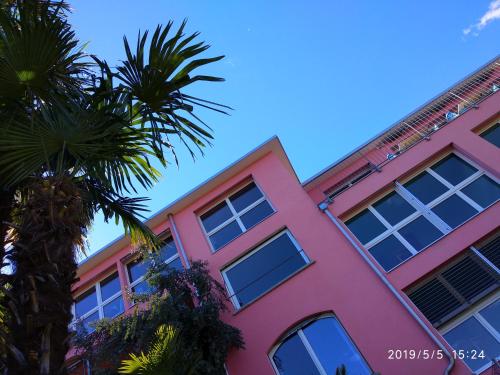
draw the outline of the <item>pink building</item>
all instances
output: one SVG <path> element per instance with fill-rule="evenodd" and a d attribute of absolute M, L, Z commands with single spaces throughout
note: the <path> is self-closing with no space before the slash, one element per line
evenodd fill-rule
<path fill-rule="evenodd" d="M 500 198 L 500 62 L 497 58 L 419 108 L 343 158 L 306 181 L 299 181 L 278 137 L 272 138 L 157 213 L 148 221 L 148 225 L 169 240 L 163 257 L 177 267 L 189 267 L 189 260 L 206 260 L 214 277 L 226 286 L 230 313 L 225 317 L 229 323 L 241 329 L 247 349 L 230 353 L 226 368 L 230 375 L 331 375 L 343 363 L 350 375 L 379 373 L 383 375 L 500 373 L 500 365 L 492 362 L 500 357 L 500 242 L 499 238 Z M 81 263 L 79 270 L 80 281 L 75 285 L 75 316 L 87 322 L 119 314 L 131 307 L 126 296 L 127 289 L 141 289 L 145 267 L 132 258 L 128 238 L 119 238 Z"/>

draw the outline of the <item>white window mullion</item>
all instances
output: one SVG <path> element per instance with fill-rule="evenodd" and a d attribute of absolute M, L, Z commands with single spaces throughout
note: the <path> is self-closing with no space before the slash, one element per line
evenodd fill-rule
<path fill-rule="evenodd" d="M 483 211 L 483 208 L 473 200 L 466 195 L 462 192 L 457 190 L 455 194 L 461 198 L 473 207 L 479 212 Z"/>
<path fill-rule="evenodd" d="M 229 199 L 230 198 L 225 198 L 225 201 L 229 208 L 232 214 L 234 219 L 235 219 L 239 226 L 243 233 L 244 231 L 245 233 L 246 229 L 245 227 L 239 218 L 237 211 L 235 209 L 231 203 Z"/>
<path fill-rule="evenodd" d="M 474 316 L 487 331 L 500 343 L 500 333 L 496 331 L 494 327 L 481 315 L 479 309 L 474 315 Z"/>
<path fill-rule="evenodd" d="M 408 250 L 414 255 L 418 254 L 418 251 L 400 234 L 396 231 L 392 233 L 407 249 Z"/>
<path fill-rule="evenodd" d="M 302 329 L 301 329 L 297 331 L 297 333 L 303 344 L 311 358 L 321 375 L 328 375 L 321 364 L 312 347 L 304 334 Z"/>
<path fill-rule="evenodd" d="M 500 270 L 486 257 L 475 247 L 474 246 L 470 246 L 470 249 L 485 263 L 497 273 L 497 275 L 500 275 Z"/>
<path fill-rule="evenodd" d="M 98 306 L 99 316 L 100 320 L 101 319 L 104 317 L 103 308 L 102 298 L 101 293 L 100 282 L 99 282 L 95 284 L 96 289 L 96 293 Z"/>
<path fill-rule="evenodd" d="M 396 181 L 395 183 L 396 187 L 396 191 L 409 203 L 416 209 L 428 220 L 444 234 L 446 234 L 452 231 L 452 228 L 437 215 L 426 205 L 417 198 L 408 190 L 400 183 Z M 443 197 L 446 193 L 442 195 Z"/>
<path fill-rule="evenodd" d="M 222 274 L 228 293 L 231 300 L 233 304 L 237 310 L 241 307 L 235 292 L 226 274 L 227 269 L 226 271 L 223 271 Z"/>

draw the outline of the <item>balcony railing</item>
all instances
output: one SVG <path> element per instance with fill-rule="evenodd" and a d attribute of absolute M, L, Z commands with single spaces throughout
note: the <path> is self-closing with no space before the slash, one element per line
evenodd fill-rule
<path fill-rule="evenodd" d="M 452 126 L 453 121 L 465 113 L 478 107 L 479 103 L 500 90 L 500 57 L 491 62 L 456 85 L 451 89 L 443 93 L 420 108 L 393 126 L 387 131 L 377 137 L 334 167 L 339 171 L 335 176 L 336 183 L 326 192 L 331 198 L 346 190 L 374 171 L 379 170 L 386 164 L 411 148 L 422 140 L 429 139 L 433 133 L 446 126 Z"/>

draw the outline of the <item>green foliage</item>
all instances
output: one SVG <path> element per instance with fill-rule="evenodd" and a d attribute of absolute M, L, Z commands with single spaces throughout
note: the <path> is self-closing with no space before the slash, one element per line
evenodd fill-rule
<path fill-rule="evenodd" d="M 182 358 L 177 357 L 181 367 L 193 365 L 192 373 L 198 375 L 224 375 L 224 364 L 230 349 L 243 347 L 243 343 L 239 330 L 223 322 L 220 315 L 226 311 L 224 288 L 209 275 L 206 264 L 194 261 L 191 268 L 183 271 L 173 270 L 153 257 L 153 265 L 148 273 L 148 280 L 152 287 L 152 292 L 145 294 L 132 296 L 137 303 L 134 312 L 129 315 L 123 315 L 112 320 L 102 321 L 97 324 L 95 332 L 88 335 L 80 325 L 74 341 L 81 355 L 90 361 L 95 374 L 114 374 L 127 353 L 134 354 L 136 359 L 144 358 L 141 353 L 145 351 L 145 358 L 153 358 L 159 341 L 155 339 L 158 328 L 166 325 L 173 328 L 177 335 L 172 350 L 182 354 Z"/>
<path fill-rule="evenodd" d="M 128 374 L 155 375 L 157 374 L 176 375 L 191 375 L 195 373 L 195 370 L 198 365 L 199 358 L 187 358 L 181 350 L 179 334 L 172 326 L 161 325 L 156 332 L 153 341 L 146 355 L 143 351 L 138 355 L 130 354 L 130 359 L 122 361 L 123 366 L 119 369 L 119 373 Z"/>

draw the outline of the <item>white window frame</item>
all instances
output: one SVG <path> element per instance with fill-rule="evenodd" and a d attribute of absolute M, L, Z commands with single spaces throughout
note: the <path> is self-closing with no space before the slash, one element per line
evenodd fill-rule
<path fill-rule="evenodd" d="M 294 246 L 305 262 L 304 266 L 308 265 L 311 262 L 297 241 L 287 228 L 274 235 L 264 242 L 246 254 L 242 257 L 221 270 L 221 273 L 225 283 L 228 294 L 236 310 L 240 310 L 241 306 L 238 300 L 235 292 L 227 276 L 227 272 L 251 256 L 276 239 L 284 234 L 288 236 Z M 263 292 L 245 306 L 251 303 L 261 296 L 267 293 L 271 289 L 283 281 L 281 281 L 275 285 Z"/>
<path fill-rule="evenodd" d="M 99 318 L 97 320 L 105 319 L 104 312 L 104 307 L 109 303 L 113 301 L 120 296 L 122 299 L 122 303 L 124 303 L 123 298 L 121 281 L 120 279 L 118 269 L 108 273 L 105 277 L 74 297 L 75 302 L 72 305 L 72 311 L 73 319 L 71 323 L 71 326 L 83 321 L 88 317 L 98 311 Z M 76 315 L 76 299 L 87 292 L 94 287 L 97 300 L 97 306 L 93 308 L 81 316 L 77 318 Z M 107 278 L 116 273 L 120 286 L 120 290 L 105 300 L 102 300 L 101 288 L 100 284 Z M 121 314 L 118 314 L 113 317 L 108 317 L 108 319 L 112 319 Z"/>
<path fill-rule="evenodd" d="M 355 343 L 339 319 L 334 314 L 326 313 L 304 321 L 284 335 L 276 345 L 272 349 L 269 353 L 268 357 L 275 372 L 277 375 L 281 374 L 273 359 L 274 355 L 286 339 L 295 334 L 299 336 L 303 345 L 310 356 L 320 375 L 328 375 L 321 364 L 321 363 L 304 333 L 303 332 L 303 328 L 316 321 L 327 318 L 334 318 L 339 324 L 352 345 L 363 359 L 363 360 L 370 371 L 370 366 Z"/>
<path fill-rule="evenodd" d="M 226 245 L 224 245 L 216 249 L 214 247 L 210 239 L 210 236 L 219 231 L 234 221 L 237 223 L 242 232 L 237 236 L 235 238 L 246 232 L 250 229 L 259 223 L 257 223 L 251 227 L 246 228 L 240 217 L 264 201 L 267 201 L 274 213 L 276 211 L 270 201 L 255 180 L 251 180 L 227 194 L 223 199 L 219 200 L 197 215 L 198 221 L 209 244 L 212 252 L 216 252 Z M 230 196 L 234 195 L 248 186 L 253 183 L 255 185 L 262 195 L 263 196 L 250 205 L 238 213 L 230 201 Z M 224 201 L 231 212 L 232 216 L 211 230 L 207 232 L 201 218 L 205 214 Z M 273 213 L 263 218 L 262 221 Z"/>
<path fill-rule="evenodd" d="M 460 314 L 449 322 L 444 325 L 439 330 L 442 336 L 443 336 L 458 326 L 471 317 L 474 317 L 500 344 L 500 333 L 495 330 L 487 320 L 480 315 L 479 311 L 488 306 L 494 303 L 500 299 L 500 291 L 497 291 L 490 296 L 480 302 L 475 304 L 464 312 Z M 474 374 L 479 374 L 486 370 L 490 368 L 493 364 L 490 362 L 479 369 L 474 371 L 471 369 Z M 496 357 L 496 361 L 500 359 L 500 355 Z"/>
<path fill-rule="evenodd" d="M 138 284 L 145 280 L 145 274 L 140 277 L 136 280 L 132 282 L 130 279 L 129 271 L 128 267 L 135 261 L 139 258 L 135 258 L 127 263 L 125 266 L 126 275 L 127 281 L 128 286 L 130 290 Z M 174 244 L 176 248 L 176 253 L 164 261 L 164 263 L 168 265 L 169 264 L 180 257 L 178 248 L 173 237 L 173 236 L 168 235 L 166 239 L 171 239 Z M 182 259 L 181 262 L 182 264 Z"/>
<path fill-rule="evenodd" d="M 369 205 L 358 211 L 351 218 L 367 208 L 386 228 L 386 230 L 365 244 L 362 245 L 368 250 L 392 235 L 394 235 L 411 254 L 407 259 L 386 271 L 388 273 L 395 269 L 438 241 L 443 237 L 461 226 L 485 210 L 499 201 L 500 199 L 483 208 L 470 198 L 460 191 L 462 189 L 484 175 L 488 177 L 498 184 L 500 184 L 499 179 L 487 172 L 478 165 L 458 152 L 454 150 L 433 161 L 428 167 L 420 170 L 402 182 L 395 181 L 395 188 L 383 196 L 375 200 Z M 454 194 L 458 195 L 462 199 L 478 211 L 477 213 L 455 228 L 452 228 L 446 223 L 436 214 L 431 209 Z M 418 252 L 401 234 L 397 231 L 420 216 L 422 216 L 432 223 L 443 234 Z M 424 172 L 427 172 L 445 186 L 448 190 L 425 205 L 402 185 Z M 477 170 L 476 172 L 455 186 L 448 182 L 436 172 L 430 168 L 451 154 L 455 155 Z M 409 203 L 416 211 L 392 226 L 374 207 L 374 205 L 393 192 L 397 192 L 407 203 Z"/>

